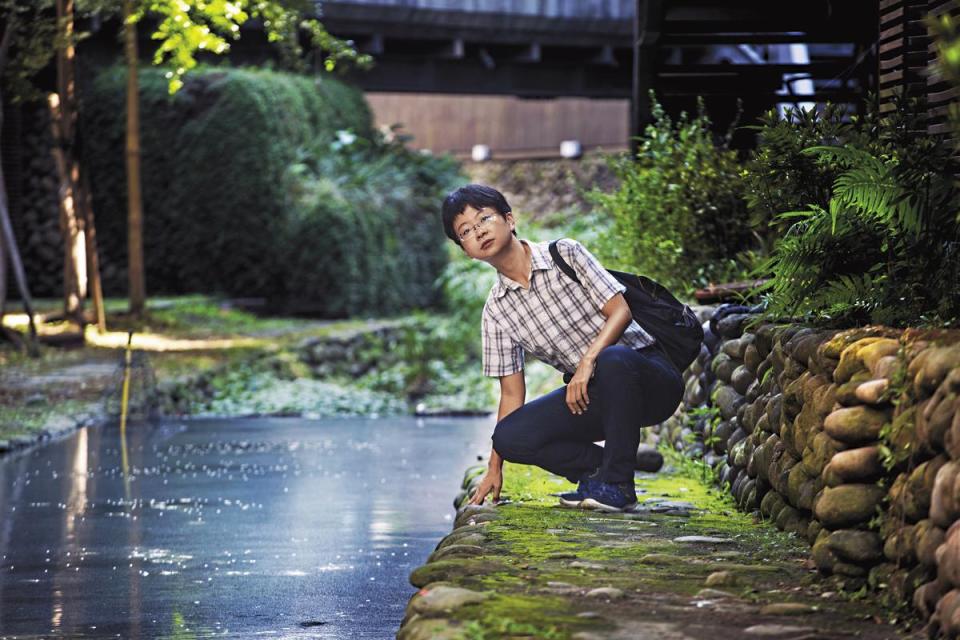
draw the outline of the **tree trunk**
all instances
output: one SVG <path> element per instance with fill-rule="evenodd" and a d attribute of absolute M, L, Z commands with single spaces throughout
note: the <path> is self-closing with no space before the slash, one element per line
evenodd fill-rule
<path fill-rule="evenodd" d="M 85 233 L 88 281 L 98 333 L 102 334 L 106 332 L 105 313 L 99 267 L 98 251 L 94 213 L 92 203 L 92 196 L 87 173 L 81 170 L 78 185 L 78 197 Z"/>
<path fill-rule="evenodd" d="M 9 260 L 28 319 L 30 339 L 28 343 L 28 348 L 31 355 L 38 356 L 37 345 L 37 335 L 31 299 L 27 285 L 25 274 L 17 247 L 14 240 L 13 230 L 8 210 L 6 190 L 4 176 L 2 169 L 2 152 L 0 152 L 0 259 L 5 263 Z M 0 77 L 6 66 L 8 53 L 16 26 L 15 20 L 11 18 L 6 24 L 0 43 Z M 0 299 L 0 329 L 2 329 L 2 319 L 5 307 L 5 285 L 6 279 L 4 275 L 3 295 Z M 2 131 L 3 119 L 3 105 L 2 86 L 0 86 L 0 131 Z M 0 272 L 4 272 L 6 268 L 0 268 Z"/>
<path fill-rule="evenodd" d="M 60 227 L 64 245 L 63 288 L 65 317 L 82 327 L 84 323 L 83 312 L 83 301 L 86 295 L 86 260 L 83 233 L 77 209 L 77 196 L 74 155 L 76 122 L 74 65 L 74 44 L 73 0 L 55 0 L 58 22 L 57 73 L 57 97 L 50 96 L 50 107 L 54 141 L 53 153 L 59 177 L 59 195 Z"/>
<path fill-rule="evenodd" d="M 123 0 L 125 51 L 128 72 L 126 102 L 127 108 L 126 131 L 126 162 L 128 193 L 128 259 L 129 309 L 132 316 L 142 317 L 145 305 L 146 293 L 143 252 L 142 223 L 143 221 L 140 170 L 139 98 L 137 64 L 138 58 L 136 36 L 136 25 L 131 19 L 133 12 L 133 0 Z"/>

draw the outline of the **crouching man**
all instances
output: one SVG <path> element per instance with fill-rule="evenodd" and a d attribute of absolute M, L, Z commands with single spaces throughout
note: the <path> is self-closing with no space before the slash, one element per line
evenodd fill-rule
<path fill-rule="evenodd" d="M 652 337 L 635 322 L 622 293 L 626 290 L 585 247 L 573 239 L 562 239 L 555 244 L 561 258 L 573 268 L 579 283 L 564 273 L 551 256 L 548 243 L 534 243 L 517 237 L 515 218 L 504 196 L 490 186 L 468 185 L 451 192 L 441 206 L 444 231 L 470 258 L 488 263 L 497 270 L 497 280 L 486 299 L 481 324 L 483 374 L 500 379 L 500 401 L 488 469 L 470 502 L 481 505 L 489 494 L 497 502 L 503 485 L 502 461 L 535 465 L 578 484 L 577 491 L 561 495 L 562 506 L 620 512 L 635 505 L 634 467 L 642 427 L 660 423 L 673 414 L 683 394 L 680 374 Z M 524 358 L 527 353 L 565 373 L 566 385 L 525 404 Z"/>

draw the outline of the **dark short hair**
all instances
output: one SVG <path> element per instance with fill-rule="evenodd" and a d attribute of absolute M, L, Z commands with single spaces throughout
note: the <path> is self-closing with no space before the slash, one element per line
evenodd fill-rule
<path fill-rule="evenodd" d="M 504 217 L 512 211 L 503 194 L 489 186 L 477 184 L 468 184 L 449 193 L 442 204 L 442 220 L 445 233 L 448 237 L 459 245 L 460 240 L 454 228 L 454 219 L 464 211 L 468 205 L 478 209 L 485 207 L 491 207 Z"/>

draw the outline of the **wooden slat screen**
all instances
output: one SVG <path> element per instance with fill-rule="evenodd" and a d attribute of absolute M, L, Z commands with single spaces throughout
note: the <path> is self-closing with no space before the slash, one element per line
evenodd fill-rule
<path fill-rule="evenodd" d="M 960 14 L 960 0 L 880 0 L 880 31 L 878 52 L 879 82 L 878 92 L 881 112 L 886 113 L 893 109 L 892 95 L 899 90 L 908 96 L 926 97 L 927 111 L 926 133 L 936 135 L 954 135 L 947 118 L 948 105 L 960 98 L 960 91 L 944 82 L 937 73 L 935 44 L 930 37 L 925 19 L 929 15 L 939 15 L 945 12 Z"/>
<path fill-rule="evenodd" d="M 928 103 L 928 133 L 951 136 L 951 143 L 956 143 L 955 134 L 951 129 L 947 116 L 948 105 L 957 100 L 960 95 L 958 89 L 947 84 L 939 75 L 936 65 L 937 59 L 935 45 L 932 41 L 928 44 L 927 57 L 927 62 L 929 69 L 927 76 L 926 92 Z M 930 0 L 929 14 L 937 16 L 950 11 L 956 16 L 960 11 L 960 3 L 956 0 Z"/>

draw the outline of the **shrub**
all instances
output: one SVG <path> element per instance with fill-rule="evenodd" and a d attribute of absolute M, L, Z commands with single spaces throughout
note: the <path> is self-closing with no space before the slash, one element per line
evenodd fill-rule
<path fill-rule="evenodd" d="M 387 313 L 407 308 L 437 305 L 439 293 L 435 281 L 447 261 L 444 235 L 436 213 L 438 204 L 459 178 L 457 166 L 449 159 L 435 158 L 407 150 L 398 142 L 387 142 L 376 136 L 374 142 L 361 139 L 317 146 L 301 152 L 300 161 L 292 166 L 287 180 L 292 186 L 295 214 L 287 228 L 283 264 L 287 298 L 308 302 L 311 311 L 330 317 L 370 312 Z"/>
<path fill-rule="evenodd" d="M 192 73 L 182 90 L 170 98 L 162 72 L 152 69 L 141 71 L 144 220 L 148 288 L 152 292 L 210 292 L 289 299 L 291 308 L 335 317 L 363 311 L 387 312 L 430 303 L 435 298 L 433 280 L 444 264 L 443 237 L 431 213 L 457 170 L 450 162 L 421 156 L 382 140 L 372 126 L 369 110 L 360 92 L 330 77 L 312 78 L 262 70 L 213 68 Z M 125 70 L 110 67 L 95 78 L 83 112 L 85 154 L 91 174 L 102 249 L 109 258 L 126 262 L 126 189 L 123 159 Z M 111 291 L 124 290 L 123 282 L 106 283 Z"/>
<path fill-rule="evenodd" d="M 942 139 L 920 134 L 926 113 L 922 101 L 895 99 L 895 109 L 883 118 L 872 112 L 854 121 L 846 145 L 809 147 L 801 152 L 820 166 L 839 170 L 827 203 L 807 202 L 806 209 L 781 213 L 776 219 L 789 225 L 771 257 L 760 268 L 774 276 L 763 289 L 768 293 L 768 313 L 775 316 L 806 315 L 823 322 L 878 322 L 888 324 L 949 323 L 960 315 L 960 231 L 956 216 L 960 198 L 951 178 L 959 169 Z"/>
<path fill-rule="evenodd" d="M 642 272 L 678 291 L 687 293 L 710 282 L 739 276 L 743 270 L 733 258 L 754 243 L 749 228 L 745 223 L 746 212 L 740 168 L 734 151 L 715 139 L 701 101 L 698 114 L 692 118 L 683 113 L 675 124 L 651 94 L 653 121 L 644 132 L 636 158 L 624 157 L 612 159 L 612 166 L 620 181 L 620 188 L 610 193 L 593 192 L 592 200 L 613 219 L 612 231 L 602 240 L 599 252 L 609 267 Z"/>
<path fill-rule="evenodd" d="M 776 240 L 789 225 L 777 217 L 781 212 L 797 210 L 810 205 L 827 206 L 833 182 L 843 169 L 837 164 L 803 153 L 804 149 L 817 145 L 846 144 L 859 135 L 840 107 L 828 104 L 823 110 L 788 109 L 782 118 L 776 109 L 767 112 L 760 117 L 759 124 L 743 127 L 757 131 L 757 146 L 744 166 L 744 197 L 749 213 L 750 226 L 756 231 L 762 252 L 768 255 Z"/>

